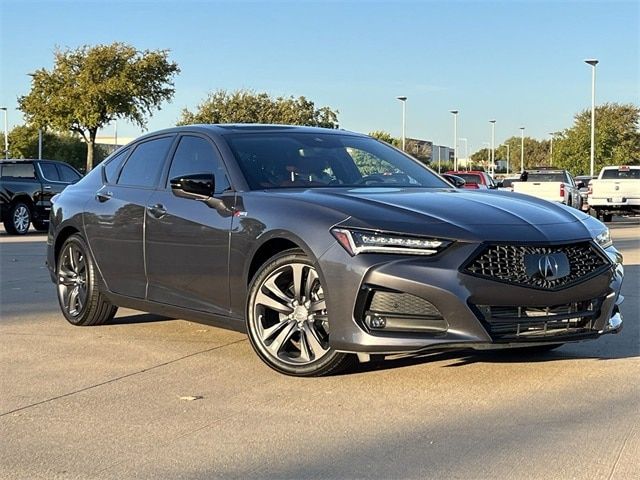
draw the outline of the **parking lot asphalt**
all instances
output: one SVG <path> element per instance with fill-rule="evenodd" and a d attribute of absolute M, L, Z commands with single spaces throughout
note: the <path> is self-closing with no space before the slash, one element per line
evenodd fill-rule
<path fill-rule="evenodd" d="M 98 327 L 72 327 L 61 317 L 45 265 L 45 235 L 35 233 L 17 239 L 0 232 L 0 479 L 122 479 L 297 478 L 570 479 L 640 479 L 640 331 L 639 327 L 640 229 L 639 219 L 618 219 L 610 225 L 616 245 L 624 253 L 626 276 L 623 288 L 625 326 L 621 333 L 590 342 L 567 345 L 547 354 L 454 352 L 432 354 L 416 359 L 364 364 L 349 373 L 326 378 L 298 379 L 277 374 L 257 360 L 244 334 L 122 309 L 111 324 Z"/>

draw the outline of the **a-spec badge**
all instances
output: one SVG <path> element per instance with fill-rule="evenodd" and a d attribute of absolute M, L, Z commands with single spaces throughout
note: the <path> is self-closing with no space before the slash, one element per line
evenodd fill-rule
<path fill-rule="evenodd" d="M 546 254 L 526 254 L 524 257 L 526 274 L 532 278 L 537 278 L 549 281 L 560 279 L 570 274 L 570 267 L 568 257 L 561 252 Z"/>

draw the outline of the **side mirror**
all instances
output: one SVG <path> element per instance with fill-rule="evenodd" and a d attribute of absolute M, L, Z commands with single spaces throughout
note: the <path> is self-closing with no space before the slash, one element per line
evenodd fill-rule
<path fill-rule="evenodd" d="M 215 176 L 211 173 L 201 173 L 177 177 L 170 180 L 170 184 L 173 194 L 179 197 L 189 199 L 202 201 L 208 206 L 212 208 L 224 208 L 223 201 L 214 197 L 215 187 Z"/>
<path fill-rule="evenodd" d="M 213 174 L 194 174 L 174 178 L 170 180 L 170 183 L 173 194 L 179 197 L 184 198 L 198 200 L 205 200 L 210 197 L 213 196 L 215 188 L 215 179 Z"/>

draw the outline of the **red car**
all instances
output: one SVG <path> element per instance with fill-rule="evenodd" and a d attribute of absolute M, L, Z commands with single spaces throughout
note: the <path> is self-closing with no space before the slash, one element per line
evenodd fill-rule
<path fill-rule="evenodd" d="M 483 171 L 447 171 L 446 174 L 455 175 L 464 179 L 466 183 L 463 188 L 472 189 L 493 189 L 497 188 L 497 185 L 491 176 Z"/>

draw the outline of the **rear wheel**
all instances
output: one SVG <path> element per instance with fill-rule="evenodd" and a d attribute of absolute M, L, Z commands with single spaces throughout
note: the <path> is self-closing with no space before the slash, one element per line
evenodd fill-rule
<path fill-rule="evenodd" d="M 23 202 L 17 202 L 10 208 L 7 216 L 3 222 L 6 231 L 10 234 L 19 235 L 23 235 L 28 232 L 31 221 L 31 211 L 29 205 Z"/>
<path fill-rule="evenodd" d="M 324 289 L 316 268 L 307 256 L 300 252 L 290 250 L 272 257 L 257 273 L 250 285 L 247 308 L 247 329 L 250 341 L 257 354 L 267 365 L 281 373 L 296 376 L 319 376 L 337 372 L 348 366 L 354 360 L 351 355 L 337 352 L 329 346 L 330 319 L 325 300 Z"/>
<path fill-rule="evenodd" d="M 85 326 L 102 324 L 112 319 L 118 308 L 111 304 L 97 288 L 97 273 L 92 259 L 88 252 L 88 247 L 80 235 L 74 234 L 65 241 L 58 256 L 56 266 L 57 291 L 59 304 L 66 319 L 74 325 Z"/>

